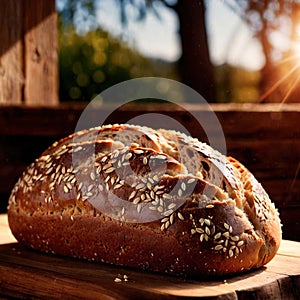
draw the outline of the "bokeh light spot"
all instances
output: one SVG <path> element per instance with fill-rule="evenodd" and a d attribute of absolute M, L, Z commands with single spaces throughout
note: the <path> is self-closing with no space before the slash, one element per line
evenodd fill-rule
<path fill-rule="evenodd" d="M 69 91 L 69 94 L 70 98 L 74 99 L 75 100 L 80 98 L 82 93 L 81 92 L 80 88 L 76 87 L 71 87 Z"/>
<path fill-rule="evenodd" d="M 83 73 L 78 74 L 76 81 L 79 86 L 84 87 L 89 85 L 90 81 L 89 76 L 85 73 L 81 72 Z"/>
<path fill-rule="evenodd" d="M 101 83 L 105 81 L 105 75 L 101 70 L 97 70 L 93 73 L 92 77 L 94 82 L 99 83 Z"/>
<path fill-rule="evenodd" d="M 106 54 L 104 52 L 98 51 L 97 53 L 96 51 L 93 57 L 94 63 L 99 66 L 101 66 L 105 64 L 107 60 Z"/>

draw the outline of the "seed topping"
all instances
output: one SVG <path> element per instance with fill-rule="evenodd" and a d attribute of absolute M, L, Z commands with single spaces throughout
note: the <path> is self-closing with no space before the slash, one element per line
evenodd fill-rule
<path fill-rule="evenodd" d="M 238 234 L 233 234 L 233 227 L 229 224 L 225 222 L 220 224 L 215 224 L 212 216 L 202 217 L 197 220 L 191 213 L 190 215 L 190 219 L 192 222 L 193 226 L 190 231 L 192 236 L 198 235 L 200 242 L 209 242 L 213 244 L 211 249 L 218 252 L 223 253 L 227 258 L 237 257 L 243 250 L 244 242 Z"/>

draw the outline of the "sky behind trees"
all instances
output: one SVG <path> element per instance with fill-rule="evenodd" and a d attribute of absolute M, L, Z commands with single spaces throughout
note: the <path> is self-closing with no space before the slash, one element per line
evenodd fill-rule
<path fill-rule="evenodd" d="M 197 91 L 210 102 L 216 101 L 217 80 L 228 78 L 229 68 L 237 69 L 253 72 L 259 72 L 259 81 L 255 84 L 259 94 L 248 93 L 259 102 L 299 102 L 300 78 L 299 72 L 300 64 L 300 2 L 287 0 L 271 0 L 267 1 L 247 0 L 203 0 L 193 1 L 161 0 L 152 1 L 144 0 L 57 0 L 57 7 L 64 24 L 75 26 L 78 34 L 82 33 L 82 38 L 88 32 L 101 28 L 127 47 L 140 54 L 151 61 L 167 61 L 176 66 L 181 81 Z M 238 83 L 230 84 L 225 81 L 223 91 L 229 91 Z M 221 77 L 218 70 L 222 71 Z"/>
<path fill-rule="evenodd" d="M 173 10 L 162 5 L 160 8 L 161 19 L 159 19 L 152 13 L 148 13 L 144 21 L 134 21 L 134 12 L 129 12 L 133 17 L 128 19 L 128 23 L 125 30 L 120 21 L 118 6 L 116 1 L 108 0 L 100 0 L 97 9 L 97 20 L 101 26 L 115 36 L 122 36 L 122 39 L 133 46 L 143 54 L 147 56 L 173 61 L 177 60 L 181 54 L 180 43 L 178 33 L 178 20 L 176 14 Z M 251 70 L 257 70 L 261 68 L 264 62 L 259 43 L 256 41 L 248 27 L 243 22 L 222 0 L 211 0 L 206 2 L 207 8 L 207 28 L 211 59 L 214 64 L 219 65 L 226 63 L 247 68 Z M 84 32 L 92 25 L 87 22 L 81 22 L 79 15 L 77 24 L 80 31 Z M 58 7 L 64 4 L 64 0 L 57 0 Z"/>

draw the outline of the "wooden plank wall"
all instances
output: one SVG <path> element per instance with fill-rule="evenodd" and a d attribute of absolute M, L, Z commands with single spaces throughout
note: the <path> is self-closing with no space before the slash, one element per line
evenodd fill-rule
<path fill-rule="evenodd" d="M 300 147 L 300 105 L 267 105 L 216 105 L 212 106 L 223 128 L 228 154 L 238 159 L 248 167 L 261 182 L 280 211 L 283 222 L 283 230 L 285 239 L 300 240 Z M 12 107 L 0 106 L 0 206 L 3 212 L 6 207 L 9 193 L 24 168 L 29 164 L 48 146 L 57 139 L 74 132 L 76 125 L 85 105 L 61 105 L 51 108 L 16 106 Z M 117 123 L 139 121 L 147 123 L 153 115 L 147 118 L 147 114 L 166 115 L 179 122 L 176 126 L 185 127 L 192 135 L 204 140 L 208 140 L 199 124 L 207 121 L 208 112 L 197 105 L 187 105 L 188 112 L 181 108 L 167 105 L 147 105 L 128 105 L 120 108 L 108 117 L 104 123 Z M 90 110 L 89 119 L 95 125 L 102 122 L 110 112 L 110 107 L 104 107 L 99 110 Z M 156 127 L 168 127 L 172 125 L 167 118 L 158 118 L 152 125 Z M 208 124 L 210 128 L 214 131 L 215 124 Z"/>
<path fill-rule="evenodd" d="M 44 1 L 36 0 L 12 0 L 6 1 L 2 0 L 0 3 L 0 26 L 1 30 L 0 55 L 0 103 L 11 104 L 19 104 L 24 103 L 28 105 L 54 105 L 58 104 L 58 54 L 57 29 L 57 16 L 55 4 L 55 0 Z"/>

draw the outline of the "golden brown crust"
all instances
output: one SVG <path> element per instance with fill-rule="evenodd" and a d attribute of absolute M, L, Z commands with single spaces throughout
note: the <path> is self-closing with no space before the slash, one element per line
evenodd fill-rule
<path fill-rule="evenodd" d="M 232 274 L 259 267 L 267 263 L 275 254 L 279 246 L 281 238 L 280 220 L 276 211 L 267 194 L 249 171 L 234 159 L 225 157 L 205 144 L 179 133 L 161 130 L 156 131 L 149 128 L 129 125 L 112 125 L 76 133 L 52 145 L 34 162 L 26 169 L 11 193 L 8 210 L 9 223 L 13 233 L 20 243 L 41 251 L 154 271 L 187 276 L 200 276 Z"/>
<path fill-rule="evenodd" d="M 281 229 L 281 225 L 278 216 L 278 212 L 268 195 L 261 185 L 245 166 L 232 157 L 228 157 L 228 160 L 240 173 L 241 180 L 243 184 L 246 202 L 244 204 L 244 210 L 254 226 L 257 232 L 264 240 L 264 244 L 261 250 L 260 264 L 263 265 L 272 259 L 278 250 L 282 238 Z"/>

